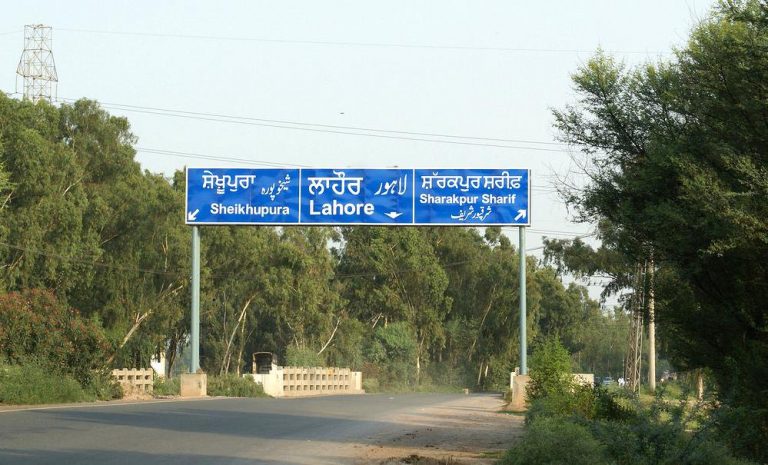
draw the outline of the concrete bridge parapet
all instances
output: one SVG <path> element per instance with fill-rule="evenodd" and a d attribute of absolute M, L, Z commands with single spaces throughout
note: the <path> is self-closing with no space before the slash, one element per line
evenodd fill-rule
<path fill-rule="evenodd" d="M 273 366 L 269 373 L 245 375 L 251 377 L 257 383 L 262 385 L 265 393 L 274 397 L 297 397 L 326 395 L 359 394 L 365 393 L 362 387 L 362 373 L 353 371 L 348 368 L 328 367 L 287 367 Z"/>

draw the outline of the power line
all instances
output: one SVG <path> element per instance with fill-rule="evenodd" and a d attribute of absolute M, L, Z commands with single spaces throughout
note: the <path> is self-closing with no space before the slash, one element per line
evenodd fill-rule
<path fill-rule="evenodd" d="M 564 48 L 509 47 L 476 46 L 429 44 L 417 44 L 373 42 L 337 41 L 303 40 L 224 36 L 166 33 L 141 32 L 137 31 L 116 31 L 67 28 L 56 28 L 60 31 L 94 34 L 115 35 L 204 40 L 236 41 L 283 44 L 329 46 L 359 47 L 422 49 L 469 51 L 521 52 L 526 53 L 595 53 L 595 50 Z M 605 52 L 615 54 L 638 54 L 642 55 L 661 54 L 669 54 L 669 52 L 660 52 L 632 50 L 605 50 Z"/>
<path fill-rule="evenodd" d="M 568 151 L 560 149 L 552 149 L 537 147 L 514 146 L 501 144 L 482 143 L 421 138 L 357 132 L 353 132 L 337 130 L 290 126 L 275 124 L 259 123 L 236 119 L 226 119 L 211 117 L 207 117 L 188 115 L 166 112 L 161 112 L 135 109 L 119 108 L 103 105 L 106 108 L 115 109 L 132 112 L 162 116 L 167 116 L 188 119 L 237 124 L 252 126 L 266 127 L 295 130 L 322 133 L 326 133 L 377 138 L 393 140 L 403 140 L 457 145 L 487 147 L 539 151 L 561 153 L 569 153 Z"/>
<path fill-rule="evenodd" d="M 22 246 L 1 242 L 0 241 L 0 246 L 4 246 L 8 248 L 51 258 L 55 258 L 65 262 L 84 264 L 120 271 L 131 272 L 136 272 L 160 275 L 178 275 L 182 273 L 175 271 L 163 271 L 148 269 L 124 267 L 112 265 L 93 260 L 87 260 L 70 257 L 66 257 L 62 255 L 56 254 Z"/>
<path fill-rule="evenodd" d="M 571 231 L 557 230 L 541 229 L 527 228 L 528 231 L 536 233 L 547 233 L 560 235 L 577 236 L 585 234 L 589 236 L 596 234 L 594 233 Z M 501 229 L 504 230 L 517 230 L 518 227 L 503 226 Z"/>
<path fill-rule="evenodd" d="M 593 236 L 596 234 L 594 233 L 590 233 L 588 234 L 584 234 L 573 237 L 573 239 L 579 239 Z M 526 252 L 528 252 L 545 249 L 543 248 L 547 247 L 544 245 L 532 248 L 528 248 L 527 247 Z"/>
<path fill-rule="evenodd" d="M 151 148 L 143 147 L 134 147 L 135 152 L 146 153 L 179 157 L 236 163 L 245 165 L 256 166 L 261 166 L 281 168 L 311 168 L 307 165 L 292 164 L 257 160 L 252 160 L 241 158 L 229 157 L 196 153 L 185 152 Z"/>
<path fill-rule="evenodd" d="M 0 36 L 4 35 L 19 34 L 23 31 L 19 30 L 15 30 L 17 31 L 0 32 Z"/>
<path fill-rule="evenodd" d="M 456 139 L 478 140 L 496 142 L 523 143 L 567 147 L 568 144 L 556 142 L 516 139 L 495 138 L 479 136 L 471 136 L 441 133 L 423 132 L 384 129 L 364 127 L 336 125 L 313 123 L 285 120 L 278 120 L 252 117 L 183 110 L 141 106 L 117 103 L 105 102 L 100 102 L 101 106 L 128 111 L 132 109 L 136 109 L 206 117 L 261 122 L 279 124 L 285 124 L 334 129 L 375 132 L 416 136 L 438 137 Z M 73 99 L 61 99 L 67 101 L 77 101 Z"/>
<path fill-rule="evenodd" d="M 139 153 L 145 153 L 178 157 L 227 162 L 242 164 L 248 166 L 261 166 L 281 168 L 313 168 L 314 166 L 298 164 L 283 163 L 259 160 L 253 160 L 242 158 L 205 154 L 144 147 L 137 146 L 133 149 Z M 531 187 L 532 190 L 544 192 L 556 192 L 556 189 L 543 187 Z"/>
<path fill-rule="evenodd" d="M 160 116 L 225 123 L 313 132 L 380 138 L 394 140 L 403 140 L 436 143 L 473 146 L 539 151 L 561 153 L 570 153 L 564 149 L 518 146 L 502 144 L 453 140 L 430 139 L 423 137 L 408 137 L 407 134 L 458 139 L 496 141 L 558 146 L 563 147 L 568 145 L 553 142 L 512 139 L 499 139 L 493 138 L 417 132 L 329 125 L 264 119 L 179 110 L 124 105 L 102 102 L 101 106 L 108 109 Z M 60 99 L 64 101 L 75 101 L 75 99 Z M 352 131 L 370 131 L 368 132 L 350 132 Z"/>
<path fill-rule="evenodd" d="M 45 257 L 57 259 L 63 262 L 91 265 L 102 268 L 125 272 L 134 272 L 157 275 L 173 276 L 177 277 L 186 275 L 188 271 L 174 270 L 159 270 L 140 268 L 126 267 L 108 264 L 98 261 L 65 256 L 58 254 L 18 245 L 8 243 L 0 241 L 0 245 L 12 249 Z M 356 277 L 361 277 L 374 276 L 386 274 L 402 274 L 420 271 L 420 269 L 414 268 L 402 269 L 385 272 L 371 272 L 351 274 L 334 274 L 333 279 L 344 279 Z M 459 266 L 476 260 L 465 260 L 439 265 L 445 268 Z M 225 274 L 215 273 L 207 276 L 222 278 L 230 277 L 233 274 Z M 526 252 L 535 251 L 545 247 L 539 247 L 526 249 Z M 575 237 L 586 237 L 594 234 L 592 234 Z"/>

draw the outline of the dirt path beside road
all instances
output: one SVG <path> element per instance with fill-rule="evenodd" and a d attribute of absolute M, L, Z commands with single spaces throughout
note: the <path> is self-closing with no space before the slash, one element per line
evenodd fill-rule
<path fill-rule="evenodd" d="M 373 437 L 370 445 L 356 446 L 359 456 L 358 465 L 393 465 L 419 463 L 449 463 L 457 465 L 488 465 L 494 463 L 502 452 L 508 449 L 522 432 L 524 417 L 517 415 L 498 413 L 505 405 L 500 395 L 480 394 L 471 394 L 460 399 L 433 406 L 417 408 L 411 412 L 394 414 L 389 420 L 400 427 L 396 430 L 388 431 Z M 414 456 L 425 458 L 420 462 Z"/>

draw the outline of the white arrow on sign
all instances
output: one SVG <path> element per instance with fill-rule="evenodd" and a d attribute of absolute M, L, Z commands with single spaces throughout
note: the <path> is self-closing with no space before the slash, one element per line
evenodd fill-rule
<path fill-rule="evenodd" d="M 200 210 L 198 209 L 197 209 L 193 212 L 188 212 L 187 216 L 187 220 L 190 221 L 195 221 L 196 219 L 196 217 Z"/>
<path fill-rule="evenodd" d="M 385 216 L 387 216 L 391 218 L 391 219 L 395 219 L 403 214 L 402 212 L 390 212 L 385 214 Z"/>
<path fill-rule="evenodd" d="M 527 210 L 523 209 L 519 210 L 518 211 L 518 215 L 513 219 L 516 221 L 522 218 L 523 219 L 525 219 L 527 215 Z"/>

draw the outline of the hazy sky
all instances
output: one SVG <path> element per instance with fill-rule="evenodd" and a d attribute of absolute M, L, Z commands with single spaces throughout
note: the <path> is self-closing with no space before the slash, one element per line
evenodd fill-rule
<path fill-rule="evenodd" d="M 55 1 L 5 2 L 0 19 L 0 90 L 10 93 L 16 91 L 16 69 L 23 47 L 23 25 L 41 23 L 53 27 L 53 48 L 59 78 L 58 99 L 91 98 L 103 103 L 111 113 L 128 116 L 138 140 L 138 159 L 146 170 L 169 174 L 184 167 L 249 166 L 229 160 L 210 160 L 214 157 L 248 160 L 256 167 L 274 163 L 317 167 L 492 168 L 530 168 L 534 175 L 528 248 L 540 247 L 542 235 L 566 237 L 591 231 L 589 225 L 571 223 L 566 209 L 553 190 L 554 174 L 565 174 L 571 165 L 567 146 L 554 145 L 551 111 L 575 100 L 569 76 L 600 47 L 629 65 L 669 58 L 672 47 L 683 45 L 692 26 L 707 15 L 715 0 L 441 1 L 156 1 Z M 207 159 L 156 152 L 160 150 L 202 155 Z M 167 109 L 206 114 L 183 113 L 169 116 Z M 115 104 L 143 107 L 130 111 Z M 516 241 L 516 230 L 505 231 Z"/>

